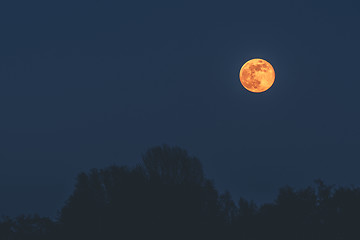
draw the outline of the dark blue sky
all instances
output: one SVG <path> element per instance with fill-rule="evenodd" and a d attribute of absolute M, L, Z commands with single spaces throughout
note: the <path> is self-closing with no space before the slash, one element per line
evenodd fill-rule
<path fill-rule="evenodd" d="M 72 191 L 75 177 L 81 171 L 117 164 L 133 165 L 141 161 L 141 154 L 151 147 L 164 143 L 183 147 L 202 161 L 207 177 L 213 179 L 220 190 L 229 189 L 236 201 L 240 196 L 260 202 L 270 202 L 275 198 L 278 188 L 287 184 L 297 187 L 305 187 L 319 177 L 329 184 L 359 185 L 360 153 L 359 70 L 360 38 L 360 6 L 358 1 L 229 1 L 205 2 L 183 1 L 28 1 L 13 0 L 0 2 L 0 214 L 13 216 L 22 213 L 37 213 L 54 217 Z M 241 65 L 251 58 L 264 58 L 272 64 L 276 73 L 275 83 L 268 92 L 253 95 L 241 86 L 238 76 Z"/>

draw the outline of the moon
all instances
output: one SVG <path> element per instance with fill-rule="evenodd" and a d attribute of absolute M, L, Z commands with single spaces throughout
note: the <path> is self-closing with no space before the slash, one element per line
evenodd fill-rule
<path fill-rule="evenodd" d="M 274 69 L 270 63 L 265 60 L 261 59 L 251 59 L 244 64 L 241 69 L 239 75 L 240 81 L 244 88 L 251 92 L 258 93 L 263 92 L 269 89 L 273 85 L 275 78 L 275 73 Z"/>

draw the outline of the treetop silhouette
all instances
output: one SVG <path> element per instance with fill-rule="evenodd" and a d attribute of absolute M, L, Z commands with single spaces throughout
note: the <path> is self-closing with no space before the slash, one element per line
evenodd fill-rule
<path fill-rule="evenodd" d="M 103 169 L 93 169 L 87 173 L 80 173 L 77 178 L 74 190 L 61 210 L 57 220 L 36 216 L 20 216 L 16 218 L 3 217 L 0 223 L 0 240 L 20 240 L 101 239 L 105 240 L 120 239 L 225 239 L 250 240 L 275 239 L 280 240 L 296 239 L 317 240 L 360 239 L 358 228 L 360 224 L 360 189 L 356 187 L 338 187 L 325 185 L 321 180 L 316 180 L 315 185 L 302 189 L 295 189 L 288 186 L 281 188 L 274 202 L 258 206 L 253 202 L 241 198 L 237 201 L 233 200 L 229 192 L 219 194 L 211 180 L 204 177 L 202 166 L 198 159 L 189 155 L 184 149 L 164 145 L 149 149 L 142 157 L 142 163 L 133 168 L 122 166 L 113 166 Z"/>

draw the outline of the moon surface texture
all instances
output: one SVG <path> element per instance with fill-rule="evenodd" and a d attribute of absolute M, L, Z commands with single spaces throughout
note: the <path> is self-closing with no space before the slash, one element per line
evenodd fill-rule
<path fill-rule="evenodd" d="M 252 92 L 257 93 L 263 92 L 269 89 L 273 85 L 275 78 L 275 73 L 274 69 L 270 63 L 262 59 L 253 59 L 246 62 L 242 67 L 239 74 L 240 81 L 243 86 L 248 90 Z"/>

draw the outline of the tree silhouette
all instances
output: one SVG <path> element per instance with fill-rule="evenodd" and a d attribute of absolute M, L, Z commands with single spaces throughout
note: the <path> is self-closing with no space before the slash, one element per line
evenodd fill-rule
<path fill-rule="evenodd" d="M 238 236 L 242 239 L 251 239 L 254 235 L 257 229 L 254 227 L 258 224 L 256 221 L 256 217 L 258 213 L 258 210 L 256 204 L 252 201 L 250 201 L 250 202 L 243 198 L 240 198 L 238 202 L 238 211 L 236 217 L 233 222 L 235 230 L 235 231 L 234 235 Z"/>
<path fill-rule="evenodd" d="M 190 157 L 186 151 L 178 147 L 170 147 L 167 145 L 162 145 L 164 146 L 155 147 L 148 150 L 143 156 L 143 162 L 146 171 L 149 175 L 150 179 L 155 180 L 159 180 L 163 183 L 170 184 L 186 184 L 201 185 L 204 179 L 202 166 L 199 160 L 194 157 Z"/>
<path fill-rule="evenodd" d="M 103 170 L 92 170 L 89 174 L 83 173 L 79 174 L 74 192 L 70 197 L 61 212 L 60 221 L 63 225 L 65 237 L 94 239 L 105 236 L 110 237 L 120 235 L 130 237 L 144 237 L 137 229 L 142 228 L 147 234 L 159 238 L 178 238 L 185 237 L 190 232 L 200 235 L 210 224 L 215 224 L 215 219 L 219 218 L 218 195 L 212 184 L 204 178 L 202 167 L 199 160 L 188 155 L 186 151 L 177 147 L 171 147 L 165 146 L 152 148 L 143 155 L 143 165 L 130 170 L 125 167 L 113 166 Z M 174 236 L 174 232 L 178 232 L 178 236 Z"/>
<path fill-rule="evenodd" d="M 0 224 L 0 239 L 9 240 L 45 240 L 50 238 L 52 239 L 56 239 L 54 234 L 57 232 L 57 227 L 55 223 L 48 218 L 44 218 L 37 215 L 32 215 L 24 216 L 26 215 L 21 215 L 13 219 L 5 217 Z"/>
<path fill-rule="evenodd" d="M 181 148 L 164 145 L 149 149 L 143 156 L 142 163 L 133 168 L 122 166 L 113 166 L 103 169 L 94 169 L 86 173 L 80 173 L 77 177 L 74 191 L 63 206 L 57 220 L 53 220 L 35 215 L 26 216 L 22 215 L 15 218 L 3 217 L 0 223 L 0 240 L 20 240 L 101 239 L 105 240 L 122 239 L 198 239 L 253 240 L 271 239 L 285 240 L 347 240 L 360 239 L 360 187 L 337 187 L 325 184 L 320 180 L 315 180 L 315 186 L 299 189 L 286 186 L 280 189 L 274 202 L 258 206 L 252 201 L 240 198 L 236 204 L 228 191 L 219 194 L 212 181 L 204 176 L 200 161 Z"/>

